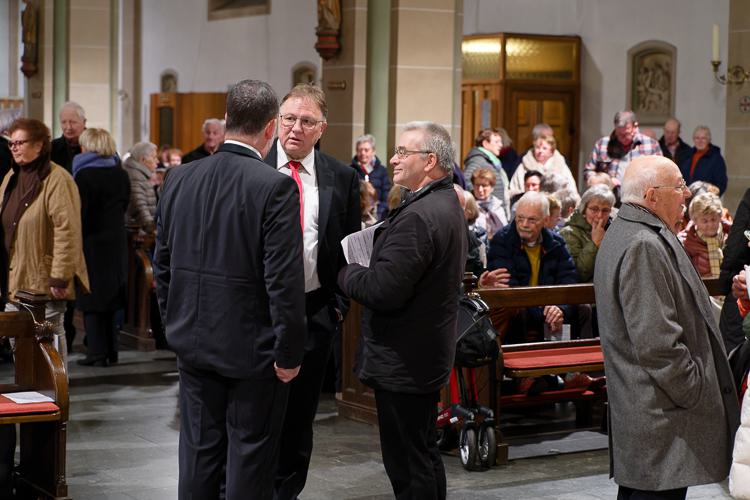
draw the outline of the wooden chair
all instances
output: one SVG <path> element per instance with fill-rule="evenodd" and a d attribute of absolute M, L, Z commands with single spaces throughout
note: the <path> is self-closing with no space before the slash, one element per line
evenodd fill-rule
<path fill-rule="evenodd" d="M 40 403 L 18 404 L 0 395 L 0 425 L 20 424 L 20 462 L 15 466 L 14 475 L 18 498 L 32 498 L 69 499 L 66 478 L 66 430 L 69 413 L 68 381 L 62 360 L 52 343 L 52 326 L 44 320 L 44 306 L 49 297 L 20 292 L 16 296 L 21 312 L 0 312 L 0 337 L 15 337 L 15 382 L 11 384 L 0 384 L 0 393 L 36 391 L 52 398 L 54 403 Z"/>

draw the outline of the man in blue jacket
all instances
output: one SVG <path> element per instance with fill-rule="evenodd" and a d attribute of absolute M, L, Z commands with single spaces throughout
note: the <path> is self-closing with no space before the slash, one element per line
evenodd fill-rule
<path fill-rule="evenodd" d="M 547 197 L 542 193 L 530 191 L 524 194 L 518 202 L 514 221 L 497 232 L 491 241 L 488 257 L 488 270 L 506 268 L 511 275 L 509 286 L 528 286 L 570 284 L 579 282 L 574 263 L 563 238 L 544 227 L 545 217 L 550 213 Z M 529 308 L 525 323 L 520 329 L 511 328 L 504 342 L 509 343 L 540 339 L 533 336 L 541 334 L 545 323 L 551 332 L 561 331 L 563 323 L 572 323 L 572 311 L 568 305 L 548 305 L 544 307 Z"/>

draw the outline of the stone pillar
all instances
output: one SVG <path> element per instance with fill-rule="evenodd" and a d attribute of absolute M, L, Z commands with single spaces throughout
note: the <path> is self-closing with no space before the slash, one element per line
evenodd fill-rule
<path fill-rule="evenodd" d="M 430 120 L 446 126 L 457 145 L 460 137 L 460 44 L 462 37 L 462 20 L 463 0 L 393 0 L 391 19 L 391 65 L 389 105 L 389 151 L 402 130 L 404 124 L 416 120 Z"/>
<path fill-rule="evenodd" d="M 377 154 L 386 164 L 404 123 L 416 120 L 431 120 L 444 125 L 458 143 L 460 128 L 460 45 L 462 38 L 462 20 L 463 0 L 381 0 L 369 3 L 365 0 L 342 0 L 341 53 L 323 64 L 322 78 L 329 105 L 328 129 L 322 141 L 322 150 L 348 163 L 351 159 L 355 138 L 365 132 L 373 133 L 378 141 Z"/>
<path fill-rule="evenodd" d="M 750 186 L 750 170 L 747 166 L 747 160 L 750 156 L 750 110 L 746 103 L 750 102 L 750 81 L 740 84 L 727 84 L 726 107 L 726 146 L 723 152 L 726 160 L 729 182 L 723 201 L 725 206 L 734 213 L 744 193 Z M 750 4 L 745 0 L 730 0 L 728 53 L 726 57 L 726 64 L 721 64 L 720 73 L 725 74 L 727 67 L 738 65 L 750 71 Z"/>
<path fill-rule="evenodd" d="M 328 106 L 328 128 L 321 141 L 321 150 L 348 164 L 352 156 L 354 139 L 364 133 L 366 84 L 367 30 L 368 0 L 342 0 L 341 41 L 341 50 L 338 55 L 327 61 L 323 61 L 322 72 L 322 87 L 326 94 Z"/>

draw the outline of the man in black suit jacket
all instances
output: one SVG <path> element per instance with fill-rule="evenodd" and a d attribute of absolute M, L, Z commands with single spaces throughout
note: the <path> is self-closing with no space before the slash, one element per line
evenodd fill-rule
<path fill-rule="evenodd" d="M 313 437 L 312 426 L 333 338 L 346 310 L 347 302 L 337 296 L 336 278 L 338 271 L 345 263 L 340 242 L 347 235 L 362 228 L 359 206 L 359 181 L 355 171 L 333 158 L 313 149 L 325 130 L 327 109 L 323 91 L 313 85 L 298 85 L 281 100 L 279 138 L 265 160 L 269 165 L 299 181 L 302 211 L 296 227 L 303 226 L 303 234 L 307 329 L 304 358 L 299 376 L 292 382 L 281 442 L 279 466 L 276 478 L 275 497 L 279 499 L 295 499 L 304 487 L 312 451 Z"/>
<path fill-rule="evenodd" d="M 158 300 L 169 343 L 179 357 L 180 385 L 179 499 L 218 499 L 222 483 L 226 485 L 226 499 L 271 498 L 280 433 L 289 390 L 287 383 L 297 375 L 303 355 L 305 332 L 301 233 L 292 229 L 299 221 L 299 199 L 294 181 L 261 161 L 270 146 L 276 126 L 279 101 L 268 84 L 245 79 L 234 86 L 227 96 L 227 139 L 215 155 L 179 167 L 167 179 L 158 208 L 155 268 Z"/>

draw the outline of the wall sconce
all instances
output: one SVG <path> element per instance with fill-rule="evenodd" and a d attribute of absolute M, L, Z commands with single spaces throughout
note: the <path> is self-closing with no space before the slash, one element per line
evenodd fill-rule
<path fill-rule="evenodd" d="M 741 84 L 750 79 L 750 73 L 742 67 L 738 65 L 728 67 L 726 74 L 722 75 L 718 73 L 721 62 L 719 52 L 719 26 L 715 24 L 713 25 L 712 42 L 712 58 L 711 62 L 715 79 L 721 84 L 725 85 L 729 83 L 742 85 Z"/>

